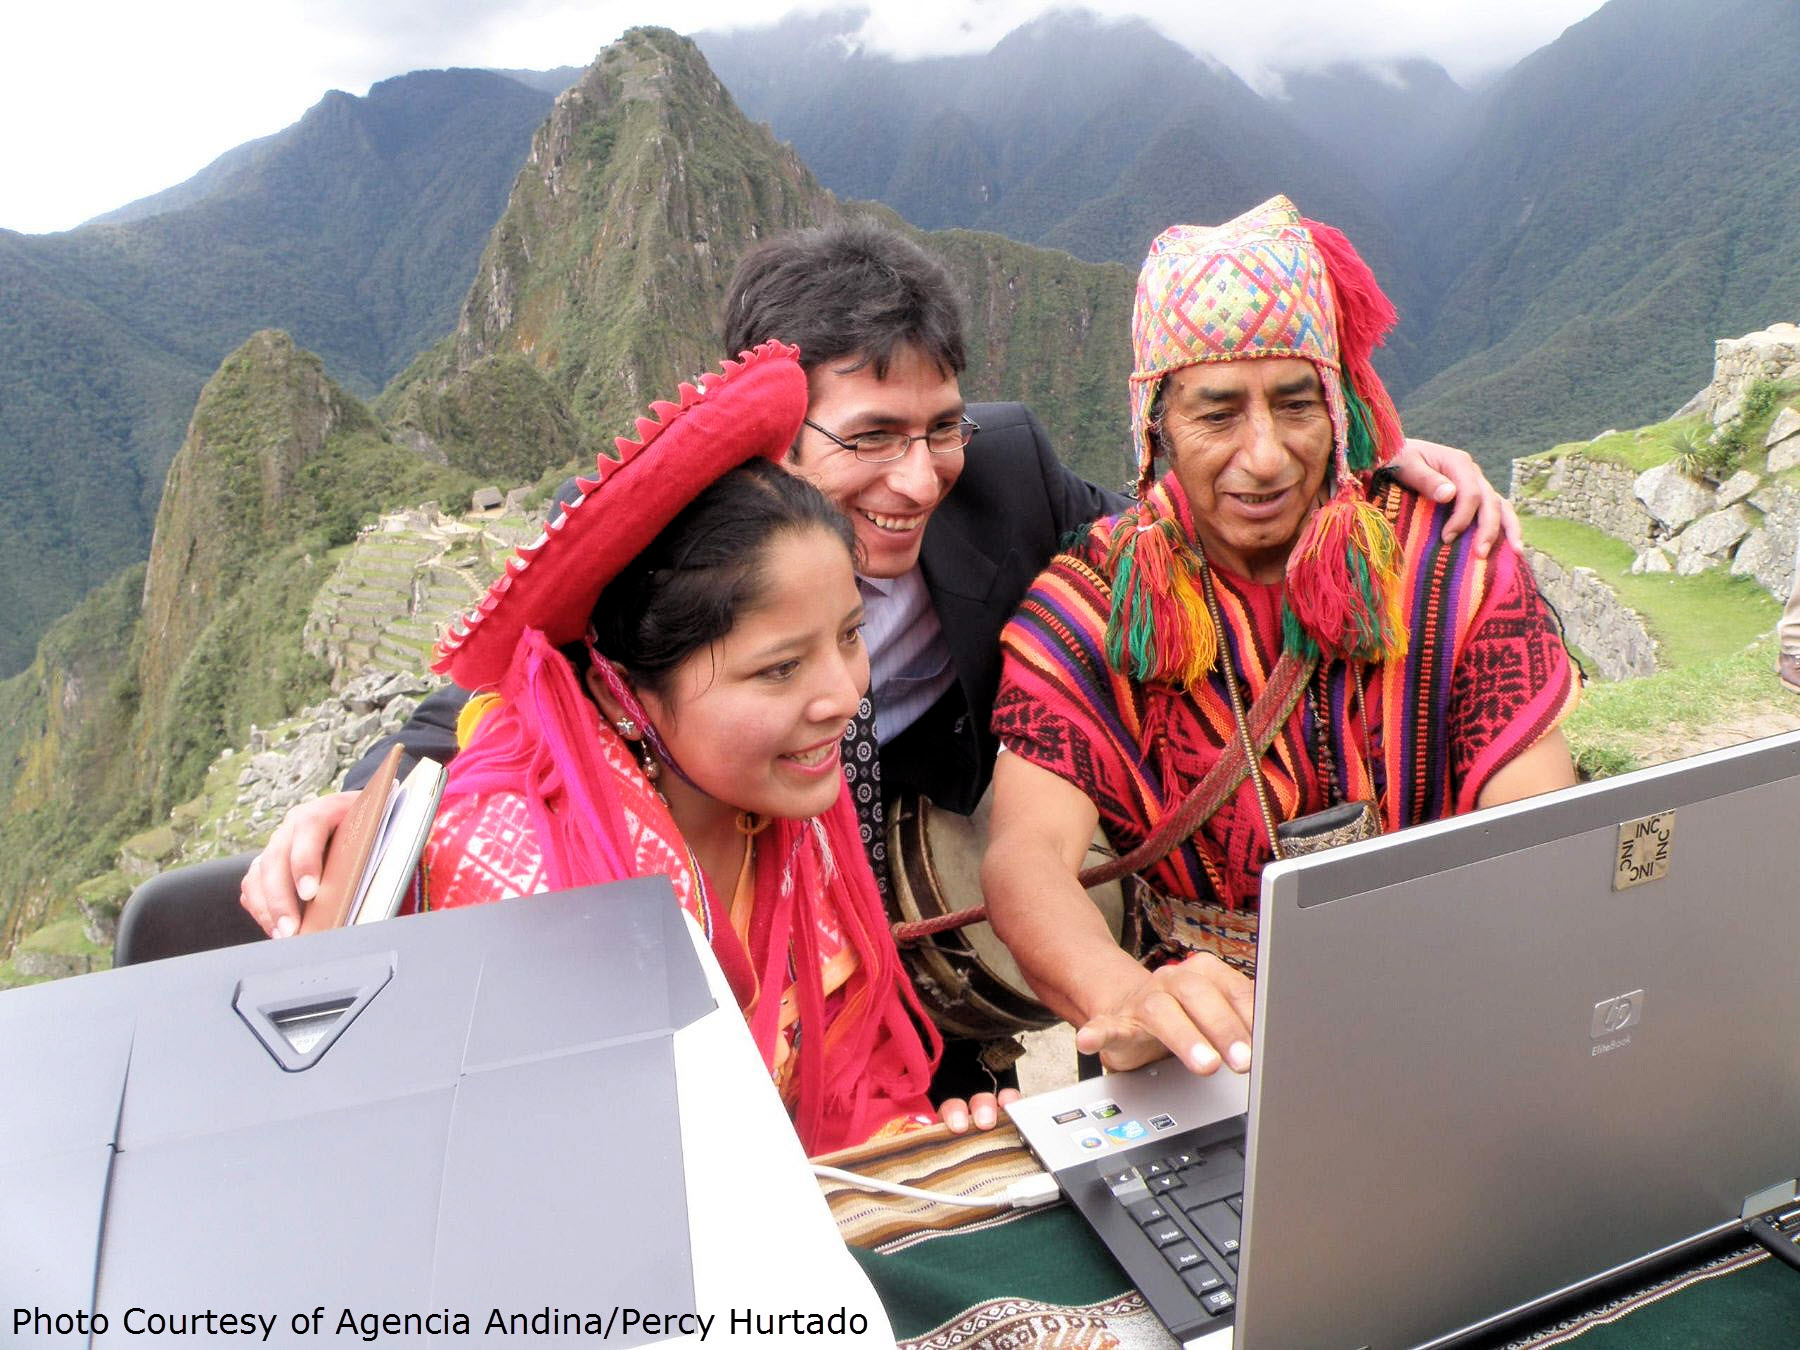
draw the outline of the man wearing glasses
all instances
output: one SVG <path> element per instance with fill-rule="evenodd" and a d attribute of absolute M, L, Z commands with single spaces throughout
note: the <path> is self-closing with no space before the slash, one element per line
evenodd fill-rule
<path fill-rule="evenodd" d="M 966 364 L 960 303 L 945 268 L 900 233 L 859 217 L 772 239 L 744 257 L 727 292 L 724 320 L 725 351 L 736 353 L 773 337 L 798 346 L 811 389 L 808 416 L 784 466 L 814 482 L 852 518 L 859 546 L 879 788 L 870 783 L 871 805 L 910 789 L 957 813 L 971 813 L 991 781 L 998 743 L 989 726 L 1000 677 L 999 632 L 1068 532 L 1128 504 L 1062 467 L 1037 421 L 1021 403 L 965 405 L 958 380 Z M 347 811 L 348 793 L 294 808 L 244 878 L 241 901 L 268 933 L 284 935 L 297 929 L 299 900 L 316 890 L 325 844 Z M 1441 499 L 1460 489 L 1459 530 L 1479 515 L 1489 544 L 1500 533 L 1503 506 L 1462 451 L 1409 446 L 1399 474 L 1415 490 Z M 411 753 L 448 761 L 456 752 L 454 726 L 467 692 L 450 687 L 426 700 L 397 737 Z M 971 1094 L 986 1085 L 971 1056 L 947 1054 L 932 1100 Z M 865 836 L 878 876 L 886 870 L 881 830 L 865 815 Z M 366 781 L 388 744 L 383 742 L 345 776 L 348 787 Z M 975 1124 L 995 1123 L 993 1097 L 975 1101 Z"/>

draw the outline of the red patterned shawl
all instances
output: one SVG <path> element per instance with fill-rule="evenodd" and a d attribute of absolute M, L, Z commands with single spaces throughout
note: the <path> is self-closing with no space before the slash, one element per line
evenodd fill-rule
<path fill-rule="evenodd" d="M 1402 549 L 1402 586 L 1410 643 L 1405 658 L 1377 665 L 1336 662 L 1316 680 L 1261 762 L 1278 822 L 1330 805 L 1315 736 L 1321 693 L 1328 713 L 1325 739 L 1336 780 L 1335 800 L 1373 799 L 1388 830 L 1467 811 L 1495 772 L 1558 725 L 1578 698 L 1578 685 L 1561 636 L 1522 557 L 1503 544 L 1485 561 L 1474 556 L 1472 531 L 1447 544 L 1440 535 L 1449 510 L 1392 486 L 1381 501 Z M 1006 747 L 1069 781 L 1094 800 L 1112 846 L 1123 852 L 1141 841 L 1208 771 L 1236 732 L 1223 675 L 1217 667 L 1196 689 L 1137 684 L 1106 661 L 1103 637 L 1112 598 L 1102 571 L 1107 521 L 1095 524 L 1075 553 L 1060 554 L 1039 578 L 1001 637 L 1005 662 L 993 726 Z M 1191 899 L 1216 897 L 1233 910 L 1254 908 L 1270 846 L 1250 781 L 1195 836 L 1145 875 L 1164 891 Z M 1224 635 L 1247 707 L 1259 696 L 1281 652 L 1283 586 L 1253 583 L 1214 567 Z M 1172 474 L 1153 488 L 1149 501 L 1194 537 L 1189 505 Z"/>
<path fill-rule="evenodd" d="M 859 836 L 847 787 L 827 814 L 806 821 L 776 820 L 757 837 L 754 900 L 746 939 L 740 939 L 729 918 L 731 896 L 712 896 L 698 881 L 677 826 L 623 743 L 580 690 L 570 664 L 535 630 L 527 630 L 500 689 L 501 704 L 483 720 L 473 743 L 453 760 L 426 860 L 433 906 L 452 906 L 657 873 L 668 875 L 683 906 L 701 923 L 772 1074 L 791 1040 L 794 1060 L 778 1076 L 802 1142 L 810 1155 L 858 1144 L 900 1117 L 934 1117 L 925 1095 L 940 1044 L 903 971 Z M 836 990 L 825 990 L 821 972 L 829 961 L 841 970 L 848 951 L 855 967 Z M 782 1028 L 783 993 L 797 1003 L 798 1026 Z"/>

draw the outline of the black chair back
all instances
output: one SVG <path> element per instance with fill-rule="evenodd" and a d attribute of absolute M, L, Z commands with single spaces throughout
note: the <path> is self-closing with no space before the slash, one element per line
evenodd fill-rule
<path fill-rule="evenodd" d="M 114 946 L 114 965 L 121 966 L 263 940 L 264 933 L 238 902 L 240 882 L 257 853 L 246 853 L 161 873 L 137 886 L 121 912 Z"/>

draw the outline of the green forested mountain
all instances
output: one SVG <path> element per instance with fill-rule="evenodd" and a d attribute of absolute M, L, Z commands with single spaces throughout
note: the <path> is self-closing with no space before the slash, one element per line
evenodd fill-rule
<path fill-rule="evenodd" d="M 0 230 L 0 468 L 9 488 L 14 521 L 0 538 L 0 676 L 23 668 L 43 627 L 94 585 L 145 554 L 163 480 L 201 385 L 222 357 L 260 327 L 283 327 L 324 357 L 333 374 L 352 389 L 371 394 L 450 326 L 487 232 L 500 213 L 532 128 L 544 117 L 552 95 L 489 72 L 439 70 L 384 81 L 361 99 L 333 91 L 288 130 L 232 151 L 188 183 L 67 233 L 33 237 Z"/>
<path fill-rule="evenodd" d="M 793 16 L 767 28 L 700 34 L 695 40 L 750 116 L 767 120 L 829 188 L 843 196 L 872 196 L 921 227 L 968 227 L 1135 268 L 1155 234 L 1173 222 L 1224 219 L 1280 191 L 1349 231 L 1384 277 L 1403 311 L 1420 306 L 1402 239 L 1356 164 L 1313 141 L 1287 104 L 1263 98 L 1225 67 L 1188 52 L 1141 21 L 1105 22 L 1086 12 L 1054 12 L 1012 32 L 988 54 L 903 62 L 861 51 L 847 41 L 860 22 L 860 10 Z M 1357 105 L 1379 81 L 1340 75 L 1305 85 L 1304 118 L 1329 120 L 1331 106 Z M 1416 376 L 1412 334 L 1401 333 L 1382 358 L 1390 379 L 1402 390 Z M 1387 97 L 1374 119 L 1387 127 L 1420 125 L 1390 108 L 1454 98 L 1432 84 L 1429 94 Z M 1385 146 L 1390 165 L 1408 160 Z"/>
<path fill-rule="evenodd" d="M 728 278 L 745 248 L 770 232 L 812 224 L 843 210 L 872 210 L 905 227 L 880 208 L 839 204 L 791 151 L 744 117 L 692 42 L 664 30 L 635 30 L 607 49 L 538 130 L 508 207 L 483 254 L 454 335 L 420 362 L 383 397 L 381 409 L 398 427 L 440 439 L 430 419 L 507 400 L 550 439 L 523 442 L 502 419 L 478 417 L 459 431 L 445 427 L 457 463 L 513 445 L 501 458 L 515 476 L 530 477 L 573 456 L 561 446 L 607 444 L 650 399 L 666 396 L 672 372 L 698 372 L 718 361 L 718 316 Z M 1118 481 L 1131 277 L 1121 268 L 1097 266 L 990 234 L 959 231 L 919 237 L 945 258 L 964 291 L 971 322 L 970 395 L 1029 400 L 1069 454 L 1108 481 Z M 562 401 L 574 428 L 566 436 L 548 395 Z"/>
<path fill-rule="evenodd" d="M 1800 313 L 1800 147 L 1800 7 L 1791 0 L 1613 0 L 1474 96 L 1427 62 L 1286 72 L 1265 96 L 1140 25 L 1058 13 L 1016 31 L 986 55 L 904 63 L 860 51 L 852 40 L 862 17 L 855 9 L 698 38 L 747 109 L 793 142 L 828 187 L 878 197 L 917 221 L 973 225 L 1134 266 L 1154 232 L 1177 220 L 1219 220 L 1278 189 L 1350 233 L 1379 272 L 1403 319 L 1380 364 L 1415 431 L 1471 447 L 1498 473 L 1510 455 L 1649 415 L 1653 401 L 1678 402 L 1704 381 L 1710 341 Z"/>
<path fill-rule="evenodd" d="M 554 95 L 559 94 L 576 82 L 584 72 L 584 67 L 562 66 L 550 70 L 540 71 L 506 68 L 490 69 L 489 73 L 509 78 L 532 88 Z"/>
<path fill-rule="evenodd" d="M 334 553 L 373 511 L 434 497 L 451 500 L 466 495 L 475 481 L 392 440 L 357 399 L 327 378 L 322 361 L 279 332 L 262 332 L 231 353 L 203 388 L 162 497 L 149 563 L 129 567 L 49 628 L 28 668 L 0 683 L 0 948 L 76 882 L 107 869 L 122 837 L 192 793 L 219 748 L 242 741 L 252 722 L 270 722 L 323 691 L 329 672 L 301 649 L 301 627 L 313 594 L 331 570 Z"/>
<path fill-rule="evenodd" d="M 1789 0 L 1615 0 L 1519 65 L 1484 95 L 1467 130 L 1414 186 L 1427 291 L 1439 297 L 1425 318 L 1439 373 L 1411 394 L 1407 408 L 1414 428 L 1509 455 L 1666 413 L 1706 382 L 1711 339 L 1800 316 L 1800 123 L 1800 7 Z"/>
<path fill-rule="evenodd" d="M 1421 58 L 1371 66 L 1342 62 L 1320 69 L 1282 72 L 1279 91 L 1270 96 L 1300 130 L 1400 216 L 1404 218 L 1408 186 L 1424 164 L 1440 159 L 1445 146 L 1462 133 L 1475 99 L 1439 65 Z"/>
<path fill-rule="evenodd" d="M 435 377 L 448 390 L 495 359 L 521 358 L 547 378 L 578 421 L 606 444 L 647 402 L 667 395 L 670 371 L 692 373 L 716 364 L 718 309 L 729 275 L 743 249 L 761 234 L 811 223 L 830 208 L 830 198 L 793 153 L 744 118 L 690 41 L 663 30 L 639 29 L 610 46 L 570 89 L 535 133 L 505 212 L 493 228 L 456 321 L 448 371 Z"/>
<path fill-rule="evenodd" d="M 1137 264 L 1153 234 L 1188 210 L 1230 212 L 1247 193 L 1287 192 L 1344 207 L 1365 196 L 1354 175 L 1306 138 L 1284 104 L 1267 102 L 1224 67 L 1187 51 L 1140 20 L 1107 23 L 1084 11 L 1057 11 L 1020 27 L 985 54 L 904 62 L 858 49 L 852 40 L 862 12 L 793 15 L 767 28 L 698 34 L 696 41 L 750 117 L 768 121 L 833 192 L 885 202 L 920 227 L 972 227 L 1067 249 L 1083 259 Z M 1314 81 L 1308 115 L 1335 89 L 1341 104 L 1369 91 L 1343 91 L 1347 76 L 1334 85 Z M 1201 144 L 1208 132 L 1201 162 L 1183 158 Z"/>
<path fill-rule="evenodd" d="M 32 665 L 0 687 L 0 943 L 39 920 L 51 898 L 105 867 L 121 838 L 190 795 L 217 751 L 318 694 L 326 672 L 300 647 L 301 622 L 339 547 L 381 506 L 465 499 L 477 472 L 510 483 L 563 475 L 684 376 L 717 366 L 717 309 L 735 261 L 756 238 L 845 210 L 767 130 L 747 122 L 689 41 L 663 30 L 634 30 L 602 54 L 539 127 L 451 332 L 396 377 L 372 410 L 328 375 L 327 363 L 278 331 L 253 334 L 207 380 L 161 491 L 149 561 L 99 590 L 46 634 Z M 1029 398 L 1063 446 L 1084 446 L 1088 472 L 1114 482 L 1123 476 L 1117 406 L 1124 385 L 1129 274 L 988 234 L 957 231 L 932 238 L 968 293 L 973 396 Z"/>

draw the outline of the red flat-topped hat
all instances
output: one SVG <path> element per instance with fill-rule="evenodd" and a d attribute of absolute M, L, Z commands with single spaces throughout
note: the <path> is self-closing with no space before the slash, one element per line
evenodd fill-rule
<path fill-rule="evenodd" d="M 778 461 L 799 433 L 808 403 L 807 382 L 795 347 L 771 340 L 722 364 L 721 371 L 680 387 L 678 402 L 658 401 L 635 423 L 636 439 L 617 439 L 618 459 L 598 455 L 594 476 L 579 480 L 580 492 L 532 543 L 520 546 L 480 603 L 455 620 L 438 643 L 432 668 L 471 690 L 497 686 L 511 662 L 515 646 L 527 628 L 538 628 L 554 646 L 582 639 L 598 593 L 703 490 L 729 470 L 757 456 Z"/>

